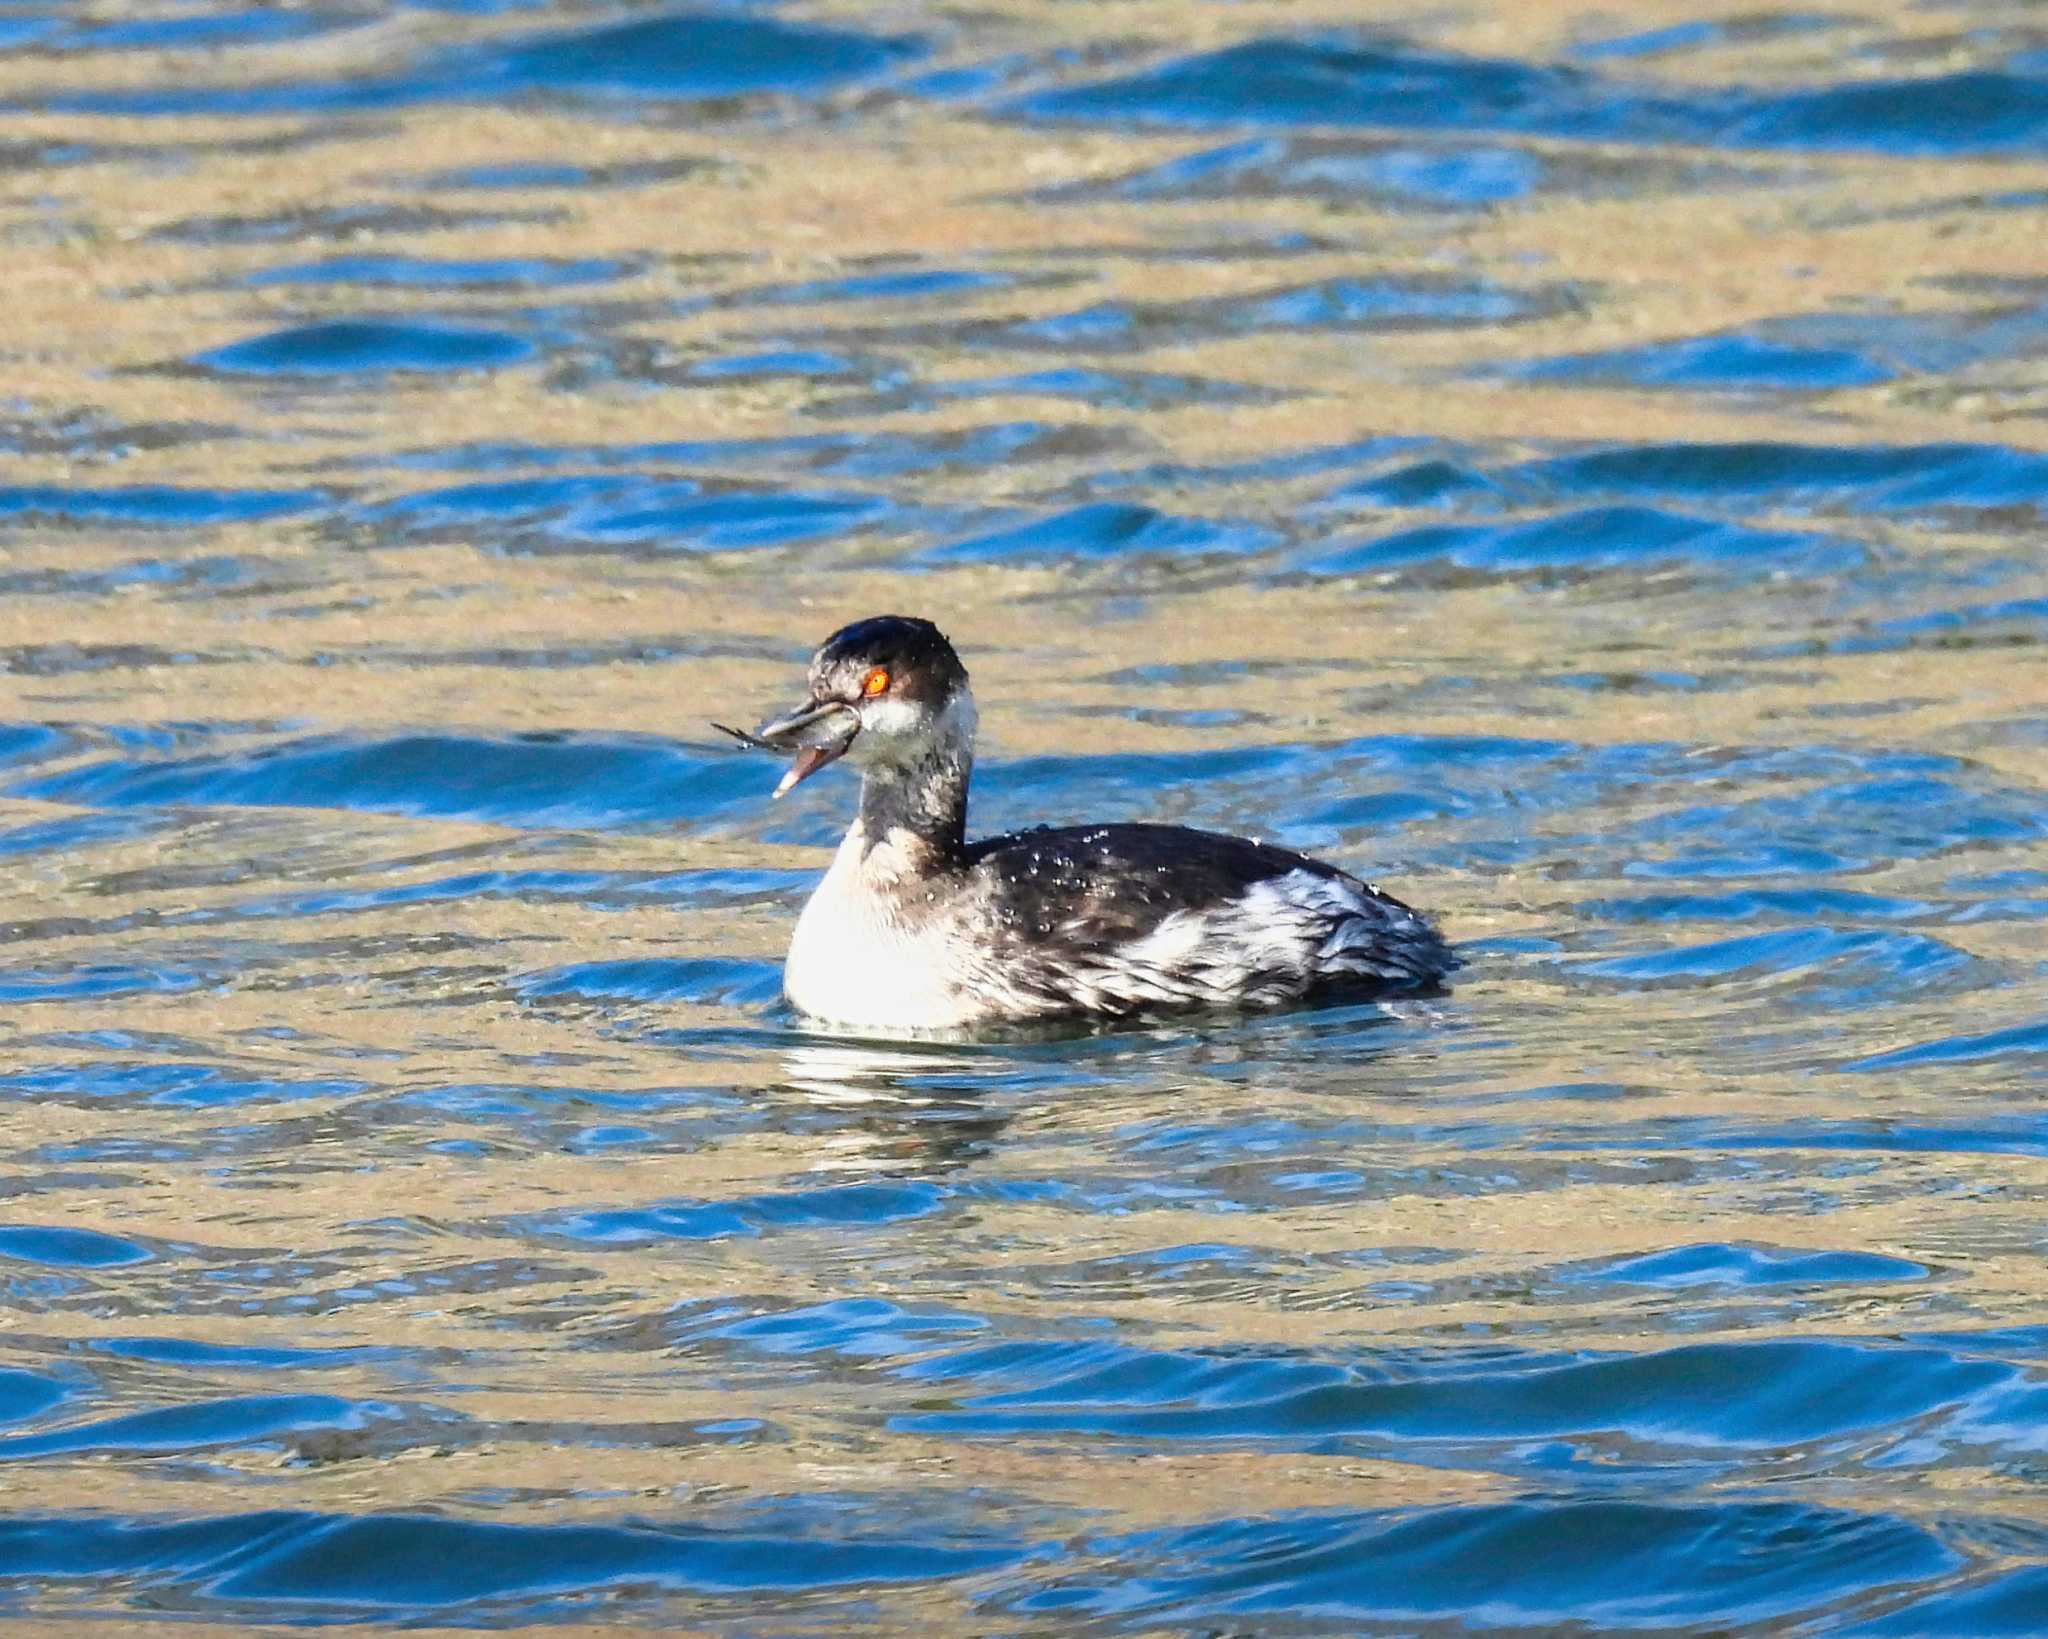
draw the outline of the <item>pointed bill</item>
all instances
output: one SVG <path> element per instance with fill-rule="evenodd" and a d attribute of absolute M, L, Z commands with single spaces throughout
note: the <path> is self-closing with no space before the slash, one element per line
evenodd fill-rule
<path fill-rule="evenodd" d="M 796 710 L 762 725 L 752 734 L 715 723 L 711 726 L 743 745 L 779 753 L 794 753 L 789 767 L 771 795 L 778 799 L 802 781 L 845 754 L 860 731 L 860 719 L 856 711 L 844 702 L 811 700 Z"/>
<path fill-rule="evenodd" d="M 799 750 L 771 795 L 771 799 L 778 799 L 802 781 L 843 754 L 844 745 L 822 747 L 808 746 Z"/>

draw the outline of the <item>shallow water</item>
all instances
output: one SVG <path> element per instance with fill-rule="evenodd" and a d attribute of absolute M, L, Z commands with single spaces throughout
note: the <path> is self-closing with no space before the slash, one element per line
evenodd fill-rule
<path fill-rule="evenodd" d="M 0 10 L 8 402 L 0 406 L 0 999 L 4 997 L 0 1605 L 14 1624 L 644 1626 L 720 1634 L 2025 1633 L 2048 1631 L 2048 989 L 2048 567 L 2048 31 L 2019 5 L 1376 8 L 1141 0 L 1113 7 L 144 6 L 86 13 L 27 0 Z M 1149 817 L 1262 833 L 1331 856 L 1437 911 L 1470 965 L 1447 999 L 1040 1041 L 892 1047 L 808 1033 L 777 1004 L 780 951 L 852 795 L 836 776 L 768 806 L 774 771 L 709 733 L 782 705 L 814 640 L 885 607 L 939 616 L 968 654 L 986 722 L 976 823 Z"/>

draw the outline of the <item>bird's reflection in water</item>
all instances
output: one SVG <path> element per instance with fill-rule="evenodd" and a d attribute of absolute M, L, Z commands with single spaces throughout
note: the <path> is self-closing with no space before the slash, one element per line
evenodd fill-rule
<path fill-rule="evenodd" d="M 790 1103 L 801 1127 L 818 1143 L 813 1170 L 931 1175 L 959 1171 L 988 1155 L 1015 1111 L 1007 1095 L 1015 1089 L 1019 1065 L 998 1052 L 938 1043 L 877 1043 L 823 1037 L 791 1044 L 783 1055 L 783 1079 L 768 1089 L 769 1097 Z"/>
<path fill-rule="evenodd" d="M 914 1176 L 954 1173 L 987 1158 L 1018 1112 L 1064 1096 L 1087 1096 L 1091 1110 L 1165 1086 L 1270 1084 L 1275 1099 L 1326 1092 L 1399 1092 L 1403 1073 L 1389 1077 L 1382 1060 L 1404 1069 L 1446 1021 L 1372 1004 L 1316 1011 L 1222 1016 L 1103 1029 L 1013 1033 L 1000 1039 L 867 1040 L 824 1035 L 785 1038 L 781 1079 L 765 1090 L 789 1129 L 816 1145 L 812 1169 Z"/>

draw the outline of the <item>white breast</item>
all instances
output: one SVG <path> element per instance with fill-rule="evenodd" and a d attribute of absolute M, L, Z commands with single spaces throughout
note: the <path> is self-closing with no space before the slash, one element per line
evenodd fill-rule
<path fill-rule="evenodd" d="M 869 850 L 857 824 L 843 841 L 831 867 L 800 915 L 785 967 L 784 993 L 797 1010 L 839 1025 L 887 1031 L 955 1028 L 971 1022 L 981 1010 L 962 995 L 950 941 L 932 920 L 913 923 L 895 912 L 896 898 L 889 892 L 898 866 L 888 843 Z"/>

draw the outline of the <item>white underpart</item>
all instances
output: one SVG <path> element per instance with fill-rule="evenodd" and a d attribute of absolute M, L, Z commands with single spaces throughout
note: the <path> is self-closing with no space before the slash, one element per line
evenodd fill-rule
<path fill-rule="evenodd" d="M 795 1008 L 822 1020 L 875 1029 L 945 1029 L 971 1022 L 980 1012 L 959 995 L 953 943 L 928 925 L 914 930 L 891 913 L 894 898 L 883 890 L 901 874 L 901 859 L 888 841 L 871 848 L 857 822 L 842 842 L 833 863 L 801 913 L 785 965 L 783 991 Z"/>

